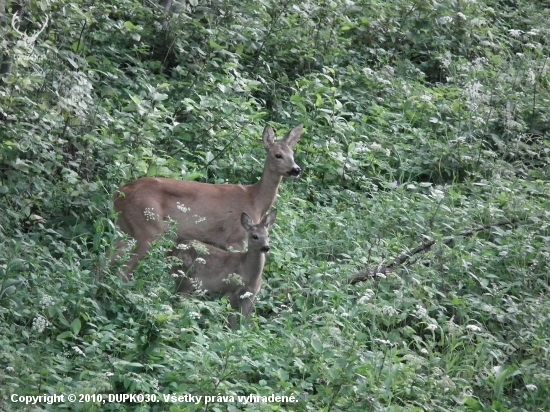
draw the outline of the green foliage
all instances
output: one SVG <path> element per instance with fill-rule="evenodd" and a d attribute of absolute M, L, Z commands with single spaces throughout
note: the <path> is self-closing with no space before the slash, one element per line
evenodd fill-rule
<path fill-rule="evenodd" d="M 77 394 L 137 394 L 215 396 L 294 396 L 298 402 L 252 403 L 216 400 L 211 403 L 91 402 L 63 406 L 74 410 L 297 411 L 545 411 L 550 409 L 549 325 L 550 309 L 549 145 L 550 65 L 548 1 L 445 0 L 436 2 L 393 0 L 271 1 L 189 1 L 173 13 L 136 0 L 96 3 L 83 0 L 35 1 L 26 3 L 21 21 L 11 19 L 19 4 L 2 2 L 6 11 L 0 24 L 0 206 L 0 410 L 23 410 L 23 404 L 10 402 L 10 395 Z M 175 297 L 170 260 L 164 257 L 174 244 L 170 236 L 157 243 L 127 285 L 118 281 L 119 267 L 108 268 L 106 262 L 119 236 L 110 200 L 120 186 L 144 175 L 219 183 L 255 183 L 260 176 L 264 157 L 259 135 L 267 121 L 284 131 L 303 121 L 307 129 L 295 155 L 305 174 L 299 181 L 283 183 L 277 205 L 279 211 L 253 328 L 228 331 L 229 301 Z M 353 286 L 347 280 L 358 271 L 376 266 L 433 239 L 436 246 L 393 273 Z M 463 237 L 457 234 L 502 220 L 515 222 Z M 41 402 L 35 410 L 58 410 L 60 406 Z"/>

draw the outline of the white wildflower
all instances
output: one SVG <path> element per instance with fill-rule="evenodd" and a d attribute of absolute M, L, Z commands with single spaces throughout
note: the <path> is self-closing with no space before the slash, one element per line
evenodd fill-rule
<path fill-rule="evenodd" d="M 540 34 L 540 30 L 538 29 L 531 29 L 527 34 L 531 36 L 536 36 Z"/>
<path fill-rule="evenodd" d="M 206 260 L 202 258 L 201 259 L 200 257 L 196 259 L 196 263 L 201 264 L 206 264 Z"/>
<path fill-rule="evenodd" d="M 45 318 L 39 315 L 33 321 L 32 326 L 32 330 L 34 330 L 40 334 L 44 331 L 46 327 L 50 324 Z"/>
<path fill-rule="evenodd" d="M 416 305 L 416 308 L 414 312 L 413 311 L 413 315 L 421 319 L 427 318 L 428 317 L 428 313 L 426 309 L 420 305 Z"/>
<path fill-rule="evenodd" d="M 520 58 L 524 58 L 524 53 L 518 53 L 520 52 L 516 53 L 516 56 Z"/>
<path fill-rule="evenodd" d="M 386 277 L 386 275 L 384 273 L 378 272 L 374 275 L 377 277 L 385 279 Z"/>
<path fill-rule="evenodd" d="M 370 145 L 370 149 L 374 151 L 382 151 L 383 149 L 381 145 L 375 142 Z"/>
<path fill-rule="evenodd" d="M 205 221 L 206 219 L 206 217 L 201 217 L 195 216 L 199 218 L 194 222 L 197 224 Z"/>
<path fill-rule="evenodd" d="M 461 12 L 458 12 L 457 15 L 461 20 L 466 21 L 467 19 L 466 15 Z"/>
<path fill-rule="evenodd" d="M 386 346 L 392 346 L 390 341 L 389 340 L 385 340 L 377 338 L 375 338 L 374 341 L 375 342 L 382 344 Z"/>
<path fill-rule="evenodd" d="M 14 368 L 11 366 L 9 366 L 5 368 L 6 372 L 14 372 Z"/>
<path fill-rule="evenodd" d="M 227 278 L 223 279 L 222 282 L 227 283 L 233 283 L 237 285 L 244 285 L 244 281 L 240 275 L 236 273 L 232 273 L 228 275 Z"/>
<path fill-rule="evenodd" d="M 199 319 L 201 317 L 200 313 L 196 312 L 191 312 L 189 313 L 189 317 L 190 317 L 194 319 Z"/>
<path fill-rule="evenodd" d="M 429 119 L 429 122 L 435 124 L 439 123 L 439 119 L 435 118 L 434 119 L 433 117 Z"/>
<path fill-rule="evenodd" d="M 356 143 L 354 151 L 358 153 L 370 152 L 370 149 L 366 146 L 364 142 L 360 141 Z"/>
<path fill-rule="evenodd" d="M 472 119 L 472 121 L 474 124 L 485 125 L 486 122 L 485 119 L 482 118 L 478 116 L 473 116 Z"/>
<path fill-rule="evenodd" d="M 536 75 L 534 71 L 530 68 L 527 71 L 527 80 L 530 85 L 534 85 L 536 81 Z"/>
<path fill-rule="evenodd" d="M 177 249 L 182 250 L 188 250 L 191 246 L 188 244 L 178 244 L 176 247 Z"/>
<path fill-rule="evenodd" d="M 452 60 L 452 56 L 450 52 L 448 51 L 447 51 L 440 60 L 440 63 L 443 68 L 448 68 L 451 66 Z"/>
<path fill-rule="evenodd" d="M 186 278 L 186 274 L 183 270 L 179 269 L 176 272 L 172 273 L 172 277 L 175 278 Z"/>
<path fill-rule="evenodd" d="M 429 352 L 426 348 L 422 348 L 420 351 L 421 353 L 426 355 L 430 353 Z"/>
<path fill-rule="evenodd" d="M 508 31 L 511 37 L 517 38 L 518 37 L 523 33 L 521 30 L 513 29 L 509 29 Z"/>
<path fill-rule="evenodd" d="M 114 376 L 114 373 L 110 372 L 106 372 L 105 375 L 106 377 L 110 377 Z"/>
<path fill-rule="evenodd" d="M 429 95 L 423 95 L 419 97 L 420 100 L 424 102 L 430 102 L 432 101 L 432 97 Z"/>
<path fill-rule="evenodd" d="M 444 25 L 445 25 L 449 24 L 453 22 L 453 18 L 449 16 L 444 16 L 438 19 L 439 24 Z"/>
<path fill-rule="evenodd" d="M 387 65 L 383 67 L 382 70 L 386 71 L 389 75 L 394 76 L 395 74 L 395 69 L 392 67 Z"/>
<path fill-rule="evenodd" d="M 154 220 L 160 220 L 159 216 L 158 215 L 154 213 L 154 208 L 145 208 L 144 212 L 143 212 L 147 221 Z"/>
<path fill-rule="evenodd" d="M 77 346 L 73 346 L 72 348 L 77 354 L 81 356 L 86 357 L 85 353 Z"/>
<path fill-rule="evenodd" d="M 201 242 L 194 240 L 191 243 L 192 247 L 196 250 L 199 255 L 209 255 L 209 250 L 207 246 Z"/>
<path fill-rule="evenodd" d="M 44 309 L 48 307 L 53 306 L 54 302 L 54 300 L 51 296 L 47 295 L 45 295 L 40 301 L 39 303 L 42 309 Z"/>
<path fill-rule="evenodd" d="M 360 304 L 365 304 L 375 296 L 375 292 L 370 289 L 368 289 L 365 291 L 365 295 L 360 298 L 357 303 Z"/>
<path fill-rule="evenodd" d="M 204 293 L 205 292 L 207 291 L 202 289 L 202 282 L 200 279 L 192 278 L 191 277 L 190 281 L 194 289 L 194 290 L 198 291 L 199 290 L 203 290 Z"/>
<path fill-rule="evenodd" d="M 427 329 L 430 331 L 435 331 L 438 327 L 438 325 L 436 324 L 430 323 L 432 324 L 427 325 Z"/>
<path fill-rule="evenodd" d="M 536 385 L 532 384 L 528 384 L 524 387 L 529 391 L 533 391 L 532 392 L 537 390 L 538 389 Z"/>
<path fill-rule="evenodd" d="M 151 384 L 151 386 L 154 391 L 158 391 L 159 389 L 159 383 L 157 379 L 152 379 Z"/>
<path fill-rule="evenodd" d="M 253 295 L 254 294 L 249 291 L 248 291 L 242 295 L 240 295 L 240 299 L 247 299 L 253 296 Z"/>
<path fill-rule="evenodd" d="M 473 325 L 467 325 L 466 327 L 469 331 L 476 332 L 480 332 L 481 330 L 481 328 L 479 326 L 475 325 L 471 324 Z"/>
<path fill-rule="evenodd" d="M 465 92 L 470 98 L 475 99 L 479 99 L 483 86 L 479 81 L 476 81 L 469 84 L 464 88 Z"/>
<path fill-rule="evenodd" d="M 487 65 L 489 62 L 487 58 L 485 57 L 481 57 L 474 59 L 473 63 L 472 63 L 475 68 L 480 69 Z"/>
<path fill-rule="evenodd" d="M 184 213 L 188 212 L 190 209 L 183 204 L 179 202 L 177 202 L 176 205 L 177 209 Z"/>
<path fill-rule="evenodd" d="M 399 313 L 398 312 L 394 307 L 390 306 L 384 306 L 382 309 L 382 314 L 387 315 L 385 316 L 391 317 L 395 316 Z"/>

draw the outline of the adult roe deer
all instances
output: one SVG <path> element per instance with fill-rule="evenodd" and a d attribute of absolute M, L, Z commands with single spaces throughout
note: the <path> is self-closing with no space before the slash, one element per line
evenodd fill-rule
<path fill-rule="evenodd" d="M 226 249 L 242 250 L 246 245 L 246 232 L 239 222 L 241 213 L 246 212 L 253 221 L 261 221 L 275 202 L 279 186 L 283 177 L 298 177 L 302 171 L 294 161 L 293 147 L 300 141 L 304 126 L 300 124 L 288 133 L 286 137 L 280 141 L 275 141 L 275 133 L 268 124 L 263 131 L 263 142 L 267 155 L 262 177 L 258 183 L 249 186 L 230 184 L 211 184 L 162 178 L 142 178 L 123 187 L 114 197 L 114 209 L 119 213 L 118 222 L 120 229 L 136 241 L 135 251 L 125 268 L 123 279 L 127 281 L 138 264 L 150 249 L 152 245 L 168 228 L 168 217 L 177 223 L 177 234 L 179 241 L 196 240 Z M 120 240 L 117 244 L 115 254 L 111 261 L 111 265 L 119 260 L 127 247 L 124 241 Z"/>
<path fill-rule="evenodd" d="M 207 293 L 222 296 L 229 296 L 231 306 L 235 309 L 240 309 L 242 314 L 249 319 L 254 310 L 254 301 L 261 288 L 262 282 L 262 274 L 265 263 L 265 254 L 270 250 L 268 229 L 275 223 L 277 211 L 275 210 L 265 216 L 259 224 L 255 224 L 249 215 L 242 212 L 240 222 L 247 234 L 248 248 L 247 252 L 229 252 L 216 247 L 195 241 L 189 241 L 182 244 L 172 251 L 171 255 L 179 258 L 182 262 L 182 266 L 174 272 L 177 291 L 182 294 L 190 294 L 196 290 L 201 290 Z M 231 327 L 237 327 L 236 319 L 233 314 L 229 320 Z"/>

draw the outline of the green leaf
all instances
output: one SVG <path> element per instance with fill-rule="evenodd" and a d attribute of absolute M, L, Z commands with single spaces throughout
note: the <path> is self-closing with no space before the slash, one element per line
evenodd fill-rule
<path fill-rule="evenodd" d="M 317 353 L 322 353 L 324 352 L 324 348 L 322 342 L 318 339 L 314 337 L 312 337 L 311 340 L 311 344 L 315 351 L 319 352 Z"/>
<path fill-rule="evenodd" d="M 66 331 L 61 333 L 55 338 L 59 341 L 63 341 L 67 339 L 67 338 L 71 338 L 71 340 L 75 337 L 71 331 Z"/>
<path fill-rule="evenodd" d="M 212 49 L 216 50 L 220 50 L 224 48 L 218 44 L 211 38 L 209 40 L 209 45 Z"/>
<path fill-rule="evenodd" d="M 141 98 L 140 100 L 137 96 L 131 95 L 129 96 L 133 102 L 137 105 L 141 105 Z"/>
<path fill-rule="evenodd" d="M 72 49 L 75 53 L 79 53 L 83 51 L 84 47 L 84 43 L 79 41 L 74 43 L 73 42 Z"/>
<path fill-rule="evenodd" d="M 78 335 L 81 329 L 81 322 L 79 318 L 75 318 L 71 324 L 71 328 L 74 334 L 74 335 Z"/>
<path fill-rule="evenodd" d="M 8 297 L 17 291 L 16 286 L 12 285 L 12 286 L 5 287 L 5 288 L 0 290 L 0 299 L 7 297 Z"/>
<path fill-rule="evenodd" d="M 318 94 L 316 95 L 316 99 L 315 106 L 317 107 L 321 107 L 323 106 L 323 102 L 324 102 L 322 97 Z"/>

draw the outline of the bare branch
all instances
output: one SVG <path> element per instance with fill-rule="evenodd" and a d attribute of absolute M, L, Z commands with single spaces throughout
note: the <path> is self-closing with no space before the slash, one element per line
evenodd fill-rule
<path fill-rule="evenodd" d="M 370 268 L 358 273 L 350 278 L 348 281 L 351 284 L 355 284 L 369 279 L 373 279 L 380 276 L 378 274 L 386 275 L 386 274 L 394 272 L 396 267 L 404 265 L 407 262 L 415 255 L 426 252 L 437 242 L 431 241 L 425 243 L 411 251 L 412 252 L 402 254 L 389 264 L 382 264 L 375 268 Z M 511 220 L 489 224 L 459 234 L 443 242 L 443 245 L 450 246 L 452 245 L 457 237 L 470 237 L 477 233 L 496 227 L 508 225 L 516 225 L 520 220 L 516 218 Z"/>

